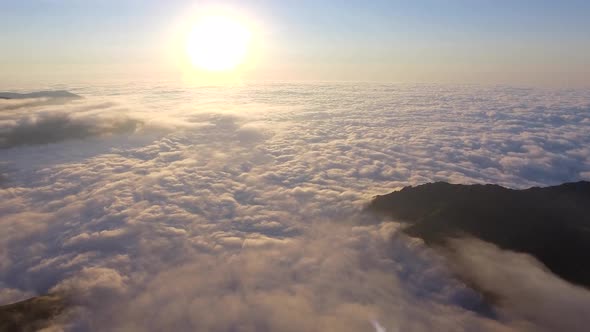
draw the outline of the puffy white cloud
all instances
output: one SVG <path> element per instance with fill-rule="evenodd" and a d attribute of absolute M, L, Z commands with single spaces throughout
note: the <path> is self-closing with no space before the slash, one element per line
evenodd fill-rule
<path fill-rule="evenodd" d="M 508 316 L 524 318 L 539 331 L 586 331 L 590 312 L 590 293 L 587 289 L 573 285 L 551 274 L 544 265 L 529 255 L 500 250 L 493 245 L 472 239 L 453 240 L 454 249 L 452 262 L 456 263 L 456 268 L 473 280 L 486 291 L 494 294 L 498 297 L 497 301 L 502 312 Z"/>
<path fill-rule="evenodd" d="M 502 309 L 496 316 L 486 315 L 479 296 L 451 276 L 441 258 L 417 241 L 399 235 L 396 223 L 380 223 L 361 211 L 371 197 L 406 185 L 438 180 L 469 183 L 492 182 L 516 188 L 589 178 L 590 170 L 590 93 L 586 91 L 557 91 L 496 88 L 359 84 L 276 84 L 196 88 L 128 86 L 97 87 L 74 91 L 88 98 L 64 104 L 0 104 L 0 135 L 4 140 L 20 130 L 27 143 L 45 120 L 65 120 L 47 130 L 64 139 L 47 145 L 16 145 L 0 150 L 0 275 L 6 302 L 20 292 L 28 294 L 56 291 L 69 293 L 83 309 L 63 323 L 72 328 L 104 327 L 131 330 L 299 330 L 370 330 L 380 326 L 388 330 L 532 330 L 544 323 L 517 306 Z M 68 126 L 82 126 L 88 135 L 66 135 Z M 117 130 L 126 120 L 134 123 L 132 130 Z M 552 297 L 553 284 L 547 284 L 549 289 L 538 296 Z"/>

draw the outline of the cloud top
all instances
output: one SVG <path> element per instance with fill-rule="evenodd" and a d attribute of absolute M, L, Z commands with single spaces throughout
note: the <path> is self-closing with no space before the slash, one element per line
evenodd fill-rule
<path fill-rule="evenodd" d="M 439 180 L 468 183 L 493 182 L 516 188 L 589 178 L 590 173 L 589 92 L 415 85 L 343 84 L 279 84 L 219 87 L 146 86 L 139 83 L 79 88 L 76 92 L 87 97 L 62 104 L 15 104 L 14 100 L 0 101 L 0 135 L 8 146 L 0 151 L 0 229 L 0 279 L 4 301 L 56 291 L 73 295 L 75 312 L 60 324 L 66 329 L 185 330 L 219 331 L 374 330 L 373 320 L 387 330 L 497 331 L 536 330 L 539 321 L 516 309 L 489 314 L 478 293 L 455 279 L 441 257 L 416 240 L 399 234 L 399 223 L 361 213 L 371 197 L 403 186 Z"/>

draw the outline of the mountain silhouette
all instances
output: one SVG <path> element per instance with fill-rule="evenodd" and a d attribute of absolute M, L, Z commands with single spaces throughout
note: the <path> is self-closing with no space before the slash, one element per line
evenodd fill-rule
<path fill-rule="evenodd" d="M 530 254 L 547 266 L 552 272 L 566 280 L 590 288 L 590 182 L 582 181 L 543 188 L 535 187 L 523 190 L 514 190 L 495 185 L 464 185 L 439 182 L 410 187 L 382 196 L 376 196 L 369 206 L 370 210 L 408 223 L 405 232 L 410 235 L 421 238 L 428 244 L 445 246 L 450 238 L 469 235 L 494 244 L 504 249 Z"/>
<path fill-rule="evenodd" d="M 11 304 L 0 306 L 0 331 L 39 331 L 48 326 L 52 319 L 58 316 L 65 308 L 65 303 L 63 299 L 57 295 L 46 295 L 31 298 L 26 300 Z"/>
<path fill-rule="evenodd" d="M 0 92 L 0 99 L 26 99 L 41 98 L 64 99 L 76 99 L 83 98 L 80 96 L 64 90 L 59 90 L 57 91 L 44 91 L 28 93 L 20 93 Z"/>

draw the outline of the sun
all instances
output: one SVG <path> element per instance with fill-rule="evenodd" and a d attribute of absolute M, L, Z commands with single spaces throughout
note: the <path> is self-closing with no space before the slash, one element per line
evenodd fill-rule
<path fill-rule="evenodd" d="M 239 21 L 226 16 L 208 16 L 202 18 L 195 23 L 188 36 L 186 43 L 186 51 L 192 66 L 198 69 L 211 72 L 226 72 L 234 70 L 244 62 L 248 53 L 251 37 L 251 33 L 249 29 Z"/>

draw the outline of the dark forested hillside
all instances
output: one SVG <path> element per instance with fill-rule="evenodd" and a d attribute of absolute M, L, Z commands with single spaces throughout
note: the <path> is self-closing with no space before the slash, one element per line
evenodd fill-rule
<path fill-rule="evenodd" d="M 405 231 L 410 235 L 419 237 L 431 244 L 444 245 L 447 239 L 455 236 L 470 235 L 495 244 L 502 248 L 532 254 L 556 274 L 569 281 L 590 287 L 590 182 L 568 183 L 551 187 L 514 190 L 495 185 L 459 185 L 440 182 L 405 188 L 400 191 L 376 197 L 368 207 L 372 210 L 409 223 Z"/>

